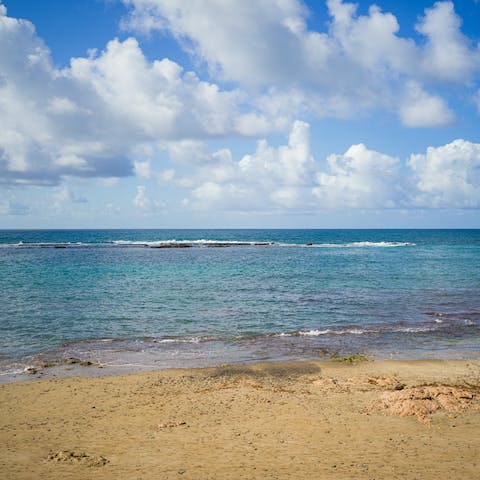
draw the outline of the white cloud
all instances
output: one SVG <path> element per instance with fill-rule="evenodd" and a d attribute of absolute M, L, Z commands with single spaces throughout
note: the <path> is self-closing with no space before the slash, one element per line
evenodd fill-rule
<path fill-rule="evenodd" d="M 308 10 L 300 0 L 266 0 L 251 2 L 200 0 L 193 2 L 173 2 L 169 0 L 123 0 L 130 8 L 130 15 L 124 22 L 124 28 L 149 32 L 154 29 L 170 32 L 195 59 L 206 62 L 213 77 L 235 82 L 247 88 L 268 88 L 268 95 L 254 99 L 262 113 L 276 111 L 272 118 L 276 126 L 288 124 L 294 117 L 306 112 L 321 116 L 351 117 L 360 111 L 380 108 L 399 113 L 403 121 L 412 126 L 443 125 L 453 118 L 444 101 L 436 92 L 421 99 L 431 116 L 439 112 L 440 122 L 432 122 L 403 104 L 402 86 L 408 81 L 436 89 L 441 82 L 457 83 L 459 90 L 480 73 L 480 51 L 461 31 L 461 19 L 456 15 L 452 2 L 438 2 L 424 12 L 415 27 L 426 41 L 401 36 L 397 17 L 372 4 L 366 15 L 358 15 L 356 4 L 335 0 L 326 1 L 330 21 L 325 31 L 310 30 L 307 25 Z M 255 114 L 251 116 L 256 129 L 262 134 L 268 115 L 261 115 L 255 121 Z M 252 122 L 243 117 L 246 128 L 243 133 L 248 133 Z"/>
<path fill-rule="evenodd" d="M 137 193 L 133 200 L 133 204 L 137 207 L 141 209 L 150 209 L 151 207 L 151 201 L 146 195 L 146 187 L 144 186 L 137 186 Z"/>
<path fill-rule="evenodd" d="M 113 187 L 118 184 L 118 177 L 104 177 L 106 178 L 101 178 L 97 179 L 97 183 L 102 186 L 107 187 Z"/>
<path fill-rule="evenodd" d="M 244 126 L 252 117 L 252 111 L 242 113 L 243 94 L 236 90 L 221 90 L 216 84 L 202 81 L 192 72 L 184 72 L 181 66 L 168 59 L 147 61 L 136 39 L 110 41 L 103 52 L 91 51 L 87 58 L 73 58 L 69 67 L 59 70 L 53 66 L 48 48 L 36 34 L 34 26 L 30 22 L 0 15 L 0 176 L 5 183 L 20 183 L 57 184 L 65 175 L 95 177 L 117 177 L 131 175 L 134 169 L 133 160 L 140 150 L 154 152 L 169 142 L 188 141 L 220 136 L 254 134 Z"/>
<path fill-rule="evenodd" d="M 56 189 L 54 194 L 53 197 L 56 202 L 62 203 L 69 202 L 71 199 L 71 193 L 68 187 L 64 185 L 62 185 Z"/>
<path fill-rule="evenodd" d="M 284 0 L 280 2 L 263 1 L 259 2 L 215 1 L 201 0 L 193 2 L 173 2 L 166 0 L 124 0 L 126 4 L 134 7 L 130 17 L 126 23 L 126 28 L 145 31 L 155 29 L 168 30 L 181 41 L 187 41 L 186 46 L 195 50 L 199 57 L 207 61 L 212 71 L 230 80 L 240 80 L 248 84 L 270 83 L 273 71 L 279 79 L 290 76 L 289 65 L 285 63 L 285 58 L 295 58 L 299 46 L 296 31 L 304 29 L 303 9 L 299 3 L 294 0 Z"/>
<path fill-rule="evenodd" d="M 415 57 L 417 53 L 417 47 L 412 39 L 401 38 L 398 34 L 400 27 L 394 14 L 382 12 L 379 6 L 372 5 L 369 10 L 368 15 L 362 16 L 356 14 L 357 8 L 356 4 L 346 3 L 339 0 L 328 0 L 327 3 L 332 20 L 331 37 L 336 40 L 343 54 L 347 56 L 352 62 L 366 69 L 374 69 L 381 75 L 387 75 L 389 71 L 405 73 L 413 70 Z"/>
<path fill-rule="evenodd" d="M 84 158 L 82 158 L 74 154 L 68 154 L 61 155 L 54 159 L 53 165 L 61 168 L 70 169 L 79 172 L 83 171 L 88 172 L 92 170 L 92 166 L 89 166 L 88 161 Z"/>
<path fill-rule="evenodd" d="M 102 213 L 107 216 L 115 216 L 121 214 L 121 209 L 116 205 L 112 203 L 108 203 L 104 205 L 103 211 Z"/>
<path fill-rule="evenodd" d="M 52 65 L 49 50 L 36 35 L 33 25 L 29 21 L 0 16 L 0 69 L 1 75 L 0 92 L 0 176 L 5 183 L 28 183 L 51 184 L 58 183 L 61 175 L 102 176 L 109 170 L 111 175 L 125 175 L 131 169 L 111 138 L 105 138 L 104 131 L 96 120 L 101 114 L 102 102 L 88 91 L 83 91 L 63 72 L 55 70 Z M 90 119 L 89 108 L 77 109 L 73 96 L 86 105 L 96 106 L 97 114 Z"/>
<path fill-rule="evenodd" d="M 58 215 L 70 212 L 72 204 L 86 204 L 87 200 L 84 196 L 76 194 L 67 184 L 61 184 L 53 189 L 49 202 L 41 208 L 43 215 L 46 211 L 51 214 Z M 40 207 L 38 204 L 36 208 Z"/>
<path fill-rule="evenodd" d="M 276 204 L 288 209 L 293 208 L 298 205 L 299 201 L 299 192 L 294 188 L 282 188 L 275 190 L 271 193 L 270 197 L 272 201 Z"/>
<path fill-rule="evenodd" d="M 109 42 L 105 51 L 96 57 L 72 59 L 69 77 L 77 81 L 85 88 L 93 90 L 104 103 L 112 117 L 128 121 L 129 126 L 136 134 L 138 139 L 151 140 L 155 138 L 170 139 L 200 135 L 220 135 L 233 132 L 236 112 L 235 107 L 239 97 L 236 91 L 221 91 L 217 85 L 202 81 L 192 72 L 184 73 L 182 67 L 173 61 L 165 59 L 148 62 L 135 39 L 130 38 L 122 42 L 115 40 Z"/>
<path fill-rule="evenodd" d="M 151 178 L 152 172 L 150 160 L 146 160 L 144 161 L 134 161 L 134 170 L 136 175 L 141 178 L 147 179 Z"/>
<path fill-rule="evenodd" d="M 314 158 L 310 151 L 309 124 L 297 121 L 292 127 L 289 137 L 288 145 L 272 146 L 265 140 L 258 142 L 255 152 L 236 161 L 228 149 L 215 152 L 208 163 L 199 166 L 195 173 L 187 178 L 174 178 L 174 183 L 190 190 L 191 196 L 185 206 L 202 209 L 241 211 L 273 211 L 277 210 L 307 212 L 323 209 L 387 209 L 440 208 L 480 208 L 480 145 L 460 139 L 441 147 L 428 147 L 426 154 L 412 154 L 407 161 L 368 148 L 362 144 L 353 145 L 343 154 L 330 154 L 325 162 Z"/>
<path fill-rule="evenodd" d="M 228 185 L 222 186 L 217 183 L 213 182 L 204 182 L 193 190 L 193 196 L 198 200 L 207 204 L 206 206 L 216 203 L 220 206 L 224 205 L 226 198 L 225 198 L 230 186 Z"/>
<path fill-rule="evenodd" d="M 168 152 L 169 158 L 176 162 L 185 163 L 204 161 L 208 159 L 208 154 L 205 142 L 199 140 L 187 139 L 172 142 L 168 142 L 165 147 Z"/>
<path fill-rule="evenodd" d="M 448 0 L 444 2 L 436 2 L 433 7 L 425 10 L 425 16 L 415 28 L 427 38 L 427 43 L 422 52 L 422 66 L 427 74 L 437 79 L 455 82 L 468 82 L 471 78 L 474 71 L 478 71 L 480 64 L 480 50 L 471 48 L 469 39 L 460 32 L 461 20 L 454 11 L 454 4 Z"/>
<path fill-rule="evenodd" d="M 157 177 L 160 183 L 161 182 L 169 183 L 173 182 L 176 173 L 174 169 L 170 168 L 171 169 L 166 169 L 158 173 Z"/>
<path fill-rule="evenodd" d="M 417 83 L 411 82 L 406 85 L 406 94 L 404 98 L 404 103 L 400 105 L 400 115 L 403 125 L 410 127 L 435 127 L 447 125 L 453 122 L 455 118 L 454 114 L 448 107 L 444 100 L 437 96 L 431 95 L 426 92 Z"/>
<path fill-rule="evenodd" d="M 440 147 L 428 147 L 426 154 L 415 154 L 410 157 L 408 164 L 413 171 L 417 191 L 414 195 L 413 205 L 432 208 L 442 207 L 449 208 L 480 208 L 480 144 L 473 143 L 459 139 Z"/>
<path fill-rule="evenodd" d="M 193 198 L 192 207 L 247 210 L 270 207 L 295 207 L 306 201 L 298 191 L 308 189 L 313 177 L 314 161 L 310 151 L 309 125 L 304 122 L 297 121 L 293 124 L 289 137 L 288 145 L 273 147 L 264 140 L 259 141 L 255 153 L 246 155 L 238 162 L 233 159 L 230 150 L 224 149 L 215 152 L 208 163 L 198 169 L 195 176 L 184 179 L 179 179 L 178 183 L 192 189 Z"/>
<path fill-rule="evenodd" d="M 259 173 L 266 181 L 289 186 L 303 185 L 310 182 L 313 165 L 313 158 L 310 151 L 310 128 L 308 124 L 297 120 L 293 125 L 289 137 L 288 145 L 276 148 L 270 147 L 264 139 L 258 143 L 256 152 L 252 155 L 245 155 L 239 163 L 240 171 L 245 178 L 254 182 L 258 180 Z"/>
<path fill-rule="evenodd" d="M 208 82 L 169 59 L 148 60 L 136 39 L 110 40 L 103 51 L 91 50 L 86 58 L 75 58 L 61 71 L 53 65 L 50 52 L 30 22 L 8 17 L 6 9 L 0 2 L 0 182 L 5 185 L 37 184 L 61 186 L 54 193 L 56 203 L 82 201 L 63 182 L 72 177 L 98 177 L 100 185 L 113 185 L 119 177 L 133 175 L 190 190 L 190 197 L 181 202 L 184 207 L 247 210 L 280 210 L 303 211 L 322 208 L 410 208 L 415 206 L 469 208 L 478 206 L 478 145 L 461 140 L 410 157 L 407 165 L 390 155 L 370 150 L 364 144 L 353 145 L 343 154 L 334 153 L 326 159 L 315 159 L 310 147 L 309 125 L 294 118 L 330 117 L 355 118 L 359 113 L 379 109 L 398 115 L 405 127 L 440 127 L 455 121 L 455 114 L 442 96 L 444 87 L 468 90 L 468 99 L 476 89 L 475 100 L 480 113 L 479 51 L 461 31 L 461 22 L 450 2 L 436 2 L 419 20 L 415 28 L 425 38 L 420 41 L 402 36 L 397 17 L 374 6 L 361 16 L 355 4 L 334 0 L 327 1 L 329 20 L 324 32 L 308 28 L 308 8 L 299 0 L 262 0 L 258 2 L 203 0 L 175 2 L 169 0 L 124 0 L 132 13 L 125 23 L 128 28 L 169 31 L 193 57 L 193 64 L 206 63 L 212 76 Z M 292 126 L 287 144 L 278 146 L 261 139 L 252 153 L 239 159 L 226 147 L 210 154 L 207 141 L 249 136 L 260 139 L 273 132 L 285 132 Z M 145 212 L 157 211 L 162 205 L 148 196 L 145 186 L 139 185 L 132 203 Z M 19 203 L 14 199 L 2 202 L 1 211 L 14 211 Z M 160 171 L 153 166 L 165 152 L 174 165 L 163 163 Z M 411 185 L 401 181 L 401 169 L 412 177 Z"/>
<path fill-rule="evenodd" d="M 158 200 L 153 200 L 148 196 L 146 192 L 147 190 L 145 186 L 140 185 L 136 187 L 137 192 L 135 196 L 132 201 L 133 205 L 141 210 L 145 213 L 153 213 L 159 209 L 163 206 Z"/>
<path fill-rule="evenodd" d="M 364 145 L 352 145 L 344 155 L 330 155 L 327 160 L 327 170 L 313 158 L 310 149 L 309 125 L 297 120 L 293 125 L 289 137 L 288 145 L 271 147 L 266 140 L 259 141 L 256 150 L 253 154 L 244 156 L 240 161 L 234 161 L 229 150 L 224 150 L 214 153 L 210 163 L 198 169 L 196 175 L 185 186 L 192 189 L 192 205 L 201 208 L 211 208 L 240 210 L 263 209 L 289 209 L 297 210 L 327 208 L 390 208 L 398 206 L 402 201 L 403 192 L 399 183 L 399 160 L 395 158 L 367 149 Z"/>
<path fill-rule="evenodd" d="M 343 155 L 333 154 L 327 158 L 328 168 L 328 173 L 320 171 L 317 175 L 318 186 L 314 187 L 313 192 L 322 207 L 331 208 L 345 207 L 356 208 L 390 208 L 399 206 L 398 199 L 402 193 L 398 184 L 399 180 L 399 159 L 368 149 L 362 143 L 350 147 Z"/>
<path fill-rule="evenodd" d="M 74 113 L 78 111 L 78 106 L 73 103 L 69 98 L 63 97 L 53 97 L 50 102 L 49 106 L 46 109 L 52 113 L 61 115 L 64 114 Z"/>
<path fill-rule="evenodd" d="M 67 203 L 87 203 L 87 199 L 84 197 L 73 192 L 67 185 L 63 184 L 55 188 L 53 195 L 53 200 L 57 205 L 61 205 Z"/>

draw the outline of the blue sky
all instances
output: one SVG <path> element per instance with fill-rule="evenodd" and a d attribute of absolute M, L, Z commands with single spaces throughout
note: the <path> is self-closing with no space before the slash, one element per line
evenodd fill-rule
<path fill-rule="evenodd" d="M 72 1 L 0 0 L 0 228 L 182 228 L 280 227 L 287 228 L 480 228 L 480 2 L 473 0 L 450 2 L 366 2 L 275 0 L 240 2 L 233 0 L 92 0 Z"/>

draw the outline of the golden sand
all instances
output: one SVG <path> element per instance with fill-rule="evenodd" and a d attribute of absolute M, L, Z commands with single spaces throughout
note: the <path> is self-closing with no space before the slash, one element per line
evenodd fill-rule
<path fill-rule="evenodd" d="M 0 386 L 0 478 L 5 479 L 309 479 L 478 479 L 480 470 L 480 360 L 466 361 L 409 361 L 363 362 L 352 365 L 326 361 L 161 371 L 102 378 L 73 378 L 37 380 Z"/>

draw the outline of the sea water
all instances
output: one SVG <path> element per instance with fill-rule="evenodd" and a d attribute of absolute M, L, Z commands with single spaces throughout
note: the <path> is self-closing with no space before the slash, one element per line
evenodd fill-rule
<path fill-rule="evenodd" d="M 378 358 L 472 358 L 480 354 L 480 230 L 24 230 L 0 231 L 0 374 L 17 373 L 40 358 L 54 360 L 71 357 L 100 362 L 105 365 L 134 365 L 139 368 L 157 368 L 214 365 L 224 363 L 317 358 L 324 355 L 361 353 Z"/>

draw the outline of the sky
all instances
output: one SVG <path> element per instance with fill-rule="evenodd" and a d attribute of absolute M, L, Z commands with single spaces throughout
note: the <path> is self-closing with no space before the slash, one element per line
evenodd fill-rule
<path fill-rule="evenodd" d="M 393 0 L 365 1 L 229 0 L 0 0 L 0 228 L 480 228 L 480 0 L 398 2 Z"/>

